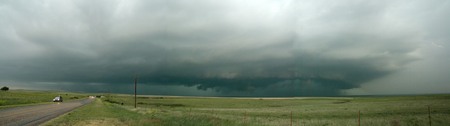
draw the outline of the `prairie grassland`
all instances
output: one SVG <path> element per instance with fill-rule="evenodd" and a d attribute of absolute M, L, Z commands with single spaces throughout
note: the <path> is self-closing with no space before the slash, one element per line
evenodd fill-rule
<path fill-rule="evenodd" d="M 66 92 L 46 91 L 41 91 L 21 90 L 10 90 L 8 91 L 0 91 L 0 109 L 24 105 L 42 103 L 47 103 L 52 102 L 52 99 L 56 96 L 61 95 L 64 99 L 65 100 L 69 100 L 83 98 L 88 96 L 87 94 L 75 93 Z"/>
<path fill-rule="evenodd" d="M 244 99 L 246 98 L 206 98 L 184 97 L 154 97 L 140 96 L 137 100 L 137 108 L 134 108 L 134 100 L 132 96 L 116 95 L 111 94 L 104 98 L 98 100 L 93 104 L 86 106 L 67 115 L 54 120 L 46 125 L 196 125 L 273 125 L 288 125 L 301 126 L 305 125 L 310 126 L 327 126 L 358 125 L 358 113 L 360 110 L 360 121 L 361 125 L 382 126 L 390 125 L 397 126 L 406 125 L 410 126 L 419 125 L 429 125 L 428 110 L 429 105 L 431 108 L 431 119 L 432 125 L 450 125 L 450 95 L 405 96 L 375 97 L 322 98 L 294 98 L 280 99 L 258 98 Z"/>

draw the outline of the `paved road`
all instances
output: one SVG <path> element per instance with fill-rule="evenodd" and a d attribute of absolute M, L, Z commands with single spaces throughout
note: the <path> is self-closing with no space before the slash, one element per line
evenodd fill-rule
<path fill-rule="evenodd" d="M 93 99 L 83 99 L 79 100 L 71 101 L 68 102 L 37 105 L 20 107 L 4 109 L 0 110 L 0 126 L 31 126 L 38 125 L 49 120 L 79 107 L 87 104 L 93 101 Z"/>

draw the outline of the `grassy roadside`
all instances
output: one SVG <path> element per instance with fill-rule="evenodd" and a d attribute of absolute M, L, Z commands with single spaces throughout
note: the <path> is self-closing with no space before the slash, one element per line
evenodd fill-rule
<path fill-rule="evenodd" d="M 290 125 L 290 123 L 295 126 L 304 125 L 325 126 L 357 125 L 358 111 L 361 111 L 361 125 L 382 126 L 390 125 L 394 126 L 409 125 L 407 126 L 422 125 L 428 125 L 428 115 L 427 106 L 432 106 L 431 113 L 433 125 L 450 125 L 450 95 L 410 96 L 395 97 L 339 98 L 317 98 L 295 99 L 246 99 L 224 98 L 203 98 L 181 97 L 138 97 L 138 109 L 133 108 L 134 99 L 130 96 L 118 95 L 111 94 L 104 98 L 98 99 L 92 104 L 90 104 L 58 118 L 44 125 L 179 125 L 188 126 L 229 125 Z"/>
<path fill-rule="evenodd" d="M 7 91 L 0 91 L 0 109 L 1 109 L 20 106 L 24 106 L 32 104 L 42 104 L 51 103 L 53 98 L 56 96 L 61 95 L 66 101 L 73 100 L 86 97 L 88 96 L 87 94 L 75 93 L 66 92 L 46 91 L 41 91 L 21 90 L 11 90 Z"/>
<path fill-rule="evenodd" d="M 48 122 L 42 125 L 47 126 L 60 126 L 64 125 L 79 126 L 110 126 L 139 125 L 153 126 L 168 125 L 190 125 L 194 126 L 201 125 L 212 125 L 219 124 L 220 119 L 215 117 L 210 117 L 206 115 L 188 116 L 190 115 L 172 115 L 173 113 L 159 110 L 155 109 L 143 108 L 138 108 L 136 109 L 130 106 L 124 106 L 102 101 L 101 99 L 96 99 L 93 103 L 82 107 Z M 234 125 L 238 124 L 230 120 L 226 120 L 228 121 L 220 122 L 221 125 Z"/>
<path fill-rule="evenodd" d="M 131 123 L 127 122 L 139 118 L 139 114 L 119 108 L 109 103 L 103 103 L 100 99 L 96 99 L 93 103 L 89 104 L 57 118 L 42 125 L 50 126 L 57 125 L 68 125 L 83 126 L 90 125 L 95 126 L 99 125 L 104 126 L 111 126 L 128 125 Z"/>

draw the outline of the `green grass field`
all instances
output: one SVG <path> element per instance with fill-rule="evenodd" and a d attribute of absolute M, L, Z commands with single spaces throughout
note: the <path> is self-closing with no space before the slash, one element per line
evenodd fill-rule
<path fill-rule="evenodd" d="M 281 99 L 257 98 L 206 98 L 184 97 L 149 97 L 139 96 L 137 102 L 139 107 L 134 109 L 134 100 L 132 96 L 109 94 L 105 98 L 97 99 L 94 103 L 81 108 L 45 124 L 46 125 L 185 125 L 199 126 L 216 125 L 282 125 L 288 126 L 290 125 L 299 126 L 329 126 L 358 125 L 358 111 L 360 111 L 360 125 L 381 126 L 391 125 L 396 126 L 420 126 L 429 125 L 428 106 L 431 106 L 431 119 L 432 125 L 441 126 L 450 125 L 450 95 L 403 96 L 377 97 L 353 97 L 331 98 L 303 98 Z"/>
<path fill-rule="evenodd" d="M 137 108 L 134 108 L 134 98 L 130 95 L 108 94 L 103 98 L 97 98 L 95 102 L 75 110 L 44 124 L 45 125 L 103 125 L 107 126 L 116 125 L 181 125 L 185 126 L 232 125 L 238 125 L 253 126 L 266 125 L 323 126 L 338 126 L 349 125 L 353 126 L 358 125 L 358 113 L 360 110 L 360 121 L 361 125 L 380 126 L 392 125 L 393 126 L 422 126 L 429 125 L 428 106 L 431 108 L 431 123 L 435 126 L 445 126 L 450 125 L 450 95 L 395 96 L 363 97 L 349 97 L 313 98 L 315 97 L 297 98 L 212 98 L 190 97 L 139 96 L 137 100 Z M 0 92 L 0 109 L 10 107 L 25 105 L 46 103 L 51 102 L 52 98 L 58 95 L 62 95 L 67 100 L 87 97 L 89 94 L 47 91 L 35 91 L 14 90 Z"/>

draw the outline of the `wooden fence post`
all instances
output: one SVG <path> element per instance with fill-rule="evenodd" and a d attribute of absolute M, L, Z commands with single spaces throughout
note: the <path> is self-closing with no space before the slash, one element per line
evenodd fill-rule
<path fill-rule="evenodd" d="M 432 124 L 431 119 L 431 113 L 430 106 L 428 106 L 428 114 L 429 122 L 429 126 L 433 125 Z"/>
<path fill-rule="evenodd" d="M 290 115 L 290 126 L 292 126 L 293 121 L 292 112 L 291 110 Z"/>
<path fill-rule="evenodd" d="M 360 109 L 358 112 L 358 126 L 360 126 Z"/>
<path fill-rule="evenodd" d="M 193 108 L 189 108 L 189 116 L 191 116 L 191 109 Z"/>
<path fill-rule="evenodd" d="M 247 112 L 245 110 L 244 115 L 244 124 L 246 124 L 247 120 Z"/>

